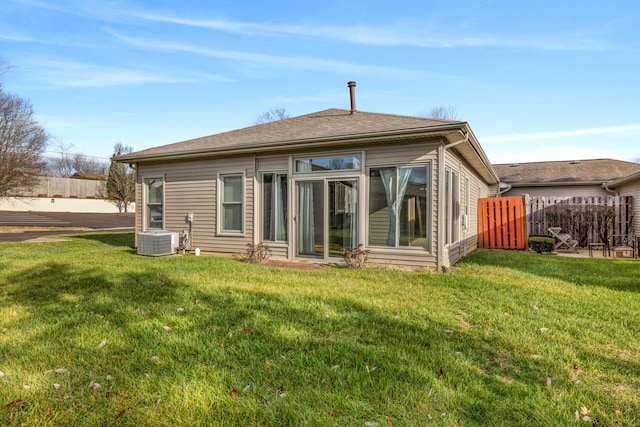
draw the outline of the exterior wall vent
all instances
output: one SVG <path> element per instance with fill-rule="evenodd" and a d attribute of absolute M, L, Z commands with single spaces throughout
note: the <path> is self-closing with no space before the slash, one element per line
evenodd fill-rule
<path fill-rule="evenodd" d="M 178 233 L 171 232 L 164 230 L 152 230 L 138 233 L 137 238 L 138 243 L 137 254 L 139 255 L 152 256 L 157 256 L 170 255 L 175 253 L 179 243 L 179 237 Z"/>

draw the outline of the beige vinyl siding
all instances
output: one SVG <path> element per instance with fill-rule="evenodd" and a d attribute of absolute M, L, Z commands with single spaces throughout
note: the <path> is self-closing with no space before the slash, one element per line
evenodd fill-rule
<path fill-rule="evenodd" d="M 459 241 L 448 246 L 447 251 L 449 264 L 452 265 L 459 261 L 462 257 L 467 255 L 476 249 L 478 244 L 478 220 L 477 215 L 478 203 L 478 199 L 482 197 L 487 197 L 490 191 L 489 187 L 483 180 L 468 164 L 458 157 L 455 151 L 449 150 L 446 153 L 446 167 L 454 171 L 458 172 L 459 176 L 460 228 L 460 237 Z M 469 203 L 468 208 L 468 221 L 469 226 L 467 230 L 464 229 L 463 216 L 467 210 L 467 199 Z M 467 198 L 466 180 L 469 179 L 469 197 Z"/>
<path fill-rule="evenodd" d="M 186 213 L 193 213 L 192 248 L 198 247 L 203 251 L 227 253 L 245 252 L 247 243 L 252 242 L 253 230 L 254 183 L 253 156 L 244 157 L 189 161 L 146 165 L 139 165 L 138 174 L 139 188 L 141 189 L 144 178 L 164 176 L 164 229 L 181 233 L 189 227 L 185 222 Z M 246 180 L 244 190 L 244 236 L 217 236 L 216 231 L 217 205 L 216 197 L 218 174 L 244 173 Z M 138 232 L 142 229 L 141 219 L 136 225 Z M 136 216 L 142 218 L 143 214 Z"/>
<path fill-rule="evenodd" d="M 516 196 L 527 194 L 533 197 L 603 197 L 610 196 L 613 194 L 608 192 L 599 185 L 567 185 L 565 186 L 541 186 L 519 187 L 513 188 L 507 192 L 502 194 L 503 197 Z"/>
<path fill-rule="evenodd" d="M 418 249 L 410 250 L 399 248 L 394 249 L 392 248 L 387 249 L 385 248 L 376 247 L 371 249 L 368 258 L 368 262 L 374 265 L 392 265 L 400 267 L 413 269 L 422 268 L 426 268 L 435 269 L 437 262 L 435 255 L 422 251 Z"/>
<path fill-rule="evenodd" d="M 366 167 L 377 166 L 392 165 L 396 164 L 401 165 L 409 165 L 415 163 L 422 163 L 435 160 L 437 156 L 437 149 L 440 139 L 433 139 L 413 144 L 402 144 L 379 146 L 366 149 Z"/>
<path fill-rule="evenodd" d="M 633 210 L 634 214 L 633 223 L 633 229 L 636 236 L 640 237 L 640 179 L 637 180 L 619 187 L 616 189 L 619 193 L 620 196 L 633 196 Z"/>
<path fill-rule="evenodd" d="M 289 165 L 289 155 L 280 155 L 278 156 L 259 157 L 257 160 L 257 170 L 261 172 L 286 171 L 288 171 Z"/>

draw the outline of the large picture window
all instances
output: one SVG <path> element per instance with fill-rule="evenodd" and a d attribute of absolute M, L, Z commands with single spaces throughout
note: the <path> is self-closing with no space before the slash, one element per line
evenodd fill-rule
<path fill-rule="evenodd" d="M 422 166 L 370 168 L 369 173 L 369 245 L 376 246 L 401 247 L 428 247 L 429 226 L 428 219 L 428 187 L 429 165 Z"/>
<path fill-rule="evenodd" d="M 219 228 L 221 232 L 239 233 L 243 233 L 243 210 L 244 192 L 243 175 L 238 174 L 232 175 L 220 175 L 221 187 L 220 226 Z"/>
<path fill-rule="evenodd" d="M 146 229 L 163 229 L 163 178 L 149 178 L 144 180 L 146 198 L 145 203 Z"/>
<path fill-rule="evenodd" d="M 287 193 L 287 175 L 278 173 L 263 173 L 262 176 L 262 239 L 266 241 L 287 241 L 287 216 L 288 212 Z"/>

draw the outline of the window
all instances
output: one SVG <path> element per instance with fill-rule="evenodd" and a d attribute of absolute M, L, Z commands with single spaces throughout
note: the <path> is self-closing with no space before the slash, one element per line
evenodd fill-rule
<path fill-rule="evenodd" d="M 459 181 L 459 177 L 458 173 L 447 168 L 445 171 L 445 222 L 446 234 L 445 243 L 448 244 L 456 243 L 459 241 L 460 221 Z"/>
<path fill-rule="evenodd" d="M 239 233 L 243 233 L 243 196 L 244 192 L 243 175 L 239 174 L 233 175 L 224 175 L 220 176 L 221 186 L 221 191 L 220 222 L 219 231 L 224 232 Z"/>
<path fill-rule="evenodd" d="M 412 167 L 393 167 L 371 168 L 369 172 L 369 245 L 373 245 L 393 247 L 416 247 L 427 248 L 429 243 L 428 206 L 428 178 L 429 165 Z"/>
<path fill-rule="evenodd" d="M 465 181 L 465 219 L 463 225 L 465 233 L 469 230 L 470 226 L 470 202 L 471 198 L 470 193 L 470 182 L 469 178 L 466 178 Z"/>
<path fill-rule="evenodd" d="M 276 173 L 263 173 L 262 176 L 262 239 L 266 241 L 287 241 L 287 217 L 288 211 L 287 194 L 287 175 Z"/>
<path fill-rule="evenodd" d="M 163 229 L 163 178 L 150 178 L 144 180 L 146 196 L 146 204 L 145 208 L 146 220 L 146 229 Z"/>
<path fill-rule="evenodd" d="M 302 159 L 295 160 L 295 168 L 296 172 L 321 172 L 341 170 L 361 170 L 360 160 L 360 156 L 356 155 L 349 155 L 351 156 L 331 157 L 322 157 Z"/>

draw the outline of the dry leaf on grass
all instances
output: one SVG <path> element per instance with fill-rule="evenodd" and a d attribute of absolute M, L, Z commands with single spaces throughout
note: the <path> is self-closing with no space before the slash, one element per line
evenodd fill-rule
<path fill-rule="evenodd" d="M 103 340 L 99 343 L 98 348 L 101 348 L 105 346 L 106 344 L 106 340 Z"/>
<path fill-rule="evenodd" d="M 231 394 L 233 398 L 237 398 L 238 396 L 238 391 L 236 389 L 232 389 L 231 392 Z"/>
<path fill-rule="evenodd" d="M 52 410 L 51 408 L 47 408 L 46 415 L 47 418 L 50 418 L 52 415 Z"/>
<path fill-rule="evenodd" d="M 586 375 L 586 372 L 581 368 L 577 365 L 574 365 L 574 369 L 577 373 L 582 375 Z"/>
<path fill-rule="evenodd" d="M 165 325 L 164 327 L 163 325 L 163 329 L 166 331 L 172 330 L 171 329 L 170 327 Z"/>
<path fill-rule="evenodd" d="M 128 407 L 124 409 L 117 414 L 116 419 L 120 418 L 124 415 L 132 410 L 132 408 L 130 407 Z"/>
<path fill-rule="evenodd" d="M 9 408 L 15 405 L 15 404 L 22 403 L 25 401 L 21 399 L 17 399 L 15 400 L 14 400 L 5 405 L 4 404 L 4 408 Z"/>

